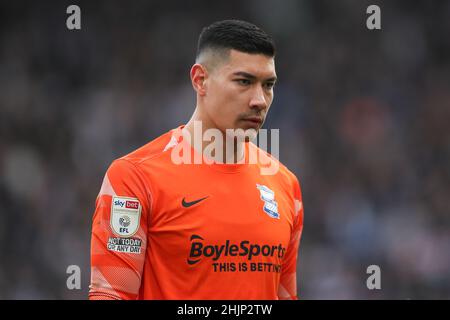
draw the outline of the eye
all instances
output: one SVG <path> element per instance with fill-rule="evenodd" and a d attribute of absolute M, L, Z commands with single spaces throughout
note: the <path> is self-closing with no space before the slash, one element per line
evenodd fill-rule
<path fill-rule="evenodd" d="M 269 89 L 269 90 L 273 88 L 275 84 L 274 82 L 268 82 L 263 85 L 267 88 L 265 89 Z"/>
<path fill-rule="evenodd" d="M 247 79 L 236 79 L 235 81 L 239 84 L 245 86 L 247 86 L 251 84 L 251 81 Z"/>

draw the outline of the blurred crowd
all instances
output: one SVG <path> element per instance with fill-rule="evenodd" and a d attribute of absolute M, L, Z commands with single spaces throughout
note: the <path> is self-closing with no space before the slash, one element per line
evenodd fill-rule
<path fill-rule="evenodd" d="M 209 2 L 171 1 L 75 1 L 81 8 L 81 30 L 71 31 L 66 28 L 66 7 L 72 3 L 61 1 L 29 2 L 20 0 L 0 3 L 0 299 L 86 299 L 90 279 L 89 260 L 91 222 L 96 197 L 106 170 L 112 161 L 188 120 L 195 107 L 195 96 L 189 80 L 189 69 L 194 61 L 197 37 L 203 27 L 217 20 L 235 18 L 252 21 L 274 36 L 277 47 L 276 66 L 279 80 L 275 88 L 275 98 L 264 127 L 280 129 L 280 160 L 298 176 L 302 187 L 305 215 L 298 267 L 299 297 L 308 299 L 450 299 L 450 39 L 450 1 L 377 1 L 381 9 L 381 30 L 367 30 L 366 25 L 368 1 L 272 1 L 266 0 Z M 81 290 L 67 290 L 68 265 L 78 265 L 81 269 Z M 369 290 L 366 286 L 369 265 L 379 265 L 381 272 L 381 290 Z"/>

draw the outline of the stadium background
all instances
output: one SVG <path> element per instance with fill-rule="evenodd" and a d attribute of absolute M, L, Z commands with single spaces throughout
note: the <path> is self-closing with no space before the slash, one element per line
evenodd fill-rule
<path fill-rule="evenodd" d="M 299 258 L 299 295 L 309 299 L 385 299 L 450 298 L 450 217 L 449 213 L 450 97 L 450 67 L 449 63 L 450 1 L 268 1 L 114 1 L 21 1 L 1 1 L 0 13 L 0 299 L 84 299 L 88 292 L 90 227 L 96 196 L 109 163 L 172 128 L 186 122 L 194 109 L 194 94 L 187 76 L 195 54 L 197 37 L 202 27 L 216 20 L 238 18 L 254 22 L 274 36 L 278 50 L 276 62 L 279 81 L 275 90 L 275 98 L 265 128 L 280 128 L 281 146 L 280 160 L 299 176 L 304 196 L 305 224 Z M 371 3 L 381 6 L 382 31 L 369 31 L 366 27 L 366 9 Z M 380 265 L 383 289 L 371 291 L 366 288 L 366 267 L 372 264 Z M 66 7 L 78 3 L 82 13 L 80 32 L 66 29 Z M 67 265 L 80 265 L 82 273 L 81 291 L 66 289 Z"/>

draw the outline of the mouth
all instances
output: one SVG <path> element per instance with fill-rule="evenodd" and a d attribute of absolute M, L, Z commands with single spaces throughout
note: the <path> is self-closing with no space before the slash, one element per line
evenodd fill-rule
<path fill-rule="evenodd" d="M 263 119 L 262 117 L 254 116 L 252 117 L 248 117 L 243 119 L 243 121 L 251 123 L 255 125 L 259 125 L 258 126 L 262 124 L 263 123 Z"/>

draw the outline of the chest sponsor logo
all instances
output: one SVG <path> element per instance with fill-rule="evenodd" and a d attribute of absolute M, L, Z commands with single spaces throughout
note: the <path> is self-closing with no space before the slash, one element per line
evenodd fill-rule
<path fill-rule="evenodd" d="M 111 206 L 111 210 L 110 223 L 113 233 L 120 237 L 125 237 L 125 238 L 133 236 L 137 232 L 139 228 L 140 219 L 141 211 L 141 206 L 137 198 L 133 198 L 113 196 Z"/>
<path fill-rule="evenodd" d="M 264 185 L 255 184 L 257 188 L 260 192 L 260 197 L 263 202 L 264 202 L 263 211 L 270 217 L 275 219 L 279 219 L 280 217 L 278 210 L 278 205 L 276 201 L 275 200 L 275 194 L 271 189 Z"/>
<path fill-rule="evenodd" d="M 195 265 L 204 259 L 212 261 L 212 265 L 214 272 L 256 271 L 265 272 L 281 272 L 281 266 L 278 262 L 285 256 L 286 249 L 281 243 L 273 245 L 269 244 L 257 244 L 247 240 L 243 240 L 238 243 L 227 240 L 223 243 L 215 244 L 206 244 L 203 237 L 195 234 L 190 237 L 190 246 L 189 255 L 186 262 L 190 265 Z M 228 257 L 239 257 L 240 262 L 226 262 L 222 261 Z M 255 262 L 261 261 L 263 257 L 273 258 L 273 262 Z"/>

